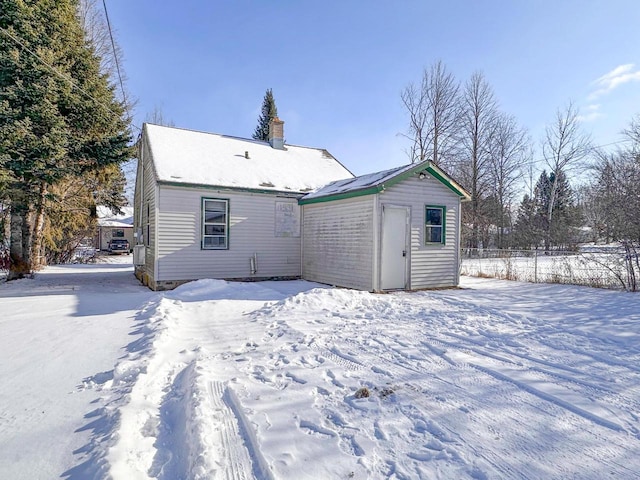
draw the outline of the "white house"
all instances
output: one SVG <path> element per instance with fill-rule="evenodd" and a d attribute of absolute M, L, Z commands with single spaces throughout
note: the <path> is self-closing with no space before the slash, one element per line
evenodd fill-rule
<path fill-rule="evenodd" d="M 98 222 L 98 229 L 95 241 L 95 249 L 104 251 L 108 250 L 110 241 L 116 239 L 124 239 L 128 240 L 131 247 L 134 243 L 133 228 L 133 207 L 121 207 L 122 214 L 114 214 L 108 207 L 102 206 L 98 206 L 97 210 Z"/>
<path fill-rule="evenodd" d="M 335 180 L 354 177 L 351 173 L 325 150 L 284 144 L 283 121 L 272 122 L 269 142 L 259 141 L 148 124 L 144 124 L 139 145 L 140 149 L 135 191 L 134 222 L 137 245 L 134 249 L 135 272 L 138 278 L 153 289 L 169 289 L 187 281 L 204 278 L 245 279 L 301 278 L 301 208 L 297 202 L 303 195 Z"/>
<path fill-rule="evenodd" d="M 268 142 L 145 124 L 141 135 L 135 194 L 134 219 L 135 235 L 134 260 L 136 276 L 153 290 L 171 289 L 184 282 L 204 278 L 244 280 L 302 278 L 334 285 L 373 291 L 453 286 L 458 284 L 459 258 L 460 202 L 470 198 L 464 190 L 435 166 L 425 162 L 357 178 L 325 150 L 284 144 L 283 121 L 276 119 L 271 125 Z"/>

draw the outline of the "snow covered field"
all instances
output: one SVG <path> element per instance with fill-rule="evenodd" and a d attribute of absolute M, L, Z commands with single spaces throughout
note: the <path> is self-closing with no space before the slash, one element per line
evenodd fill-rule
<path fill-rule="evenodd" d="M 86 286 L 69 293 L 55 283 L 70 284 L 59 275 L 46 288 L 41 285 L 50 270 L 32 280 L 0 286 L 2 342 L 0 352 L 0 478 L 229 479 L 414 479 L 632 479 L 640 476 L 640 295 L 572 286 L 532 284 L 464 278 L 463 289 L 380 295 L 325 287 L 305 281 L 248 283 L 201 280 L 158 295 L 137 286 L 131 278 L 113 291 Z"/>
<path fill-rule="evenodd" d="M 606 288 L 629 290 L 628 266 L 625 261 L 625 254 L 615 248 L 597 247 L 590 252 L 588 246 L 584 251 L 546 256 L 543 251 L 490 251 L 482 252 L 489 255 L 485 258 L 463 258 L 460 272 L 464 275 L 483 277 L 489 277 L 531 282 L 570 284 Z"/>

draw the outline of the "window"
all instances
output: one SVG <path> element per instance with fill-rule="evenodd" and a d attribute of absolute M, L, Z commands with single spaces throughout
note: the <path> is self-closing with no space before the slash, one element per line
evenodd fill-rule
<path fill-rule="evenodd" d="M 125 234 L 123 229 L 112 229 L 112 238 L 124 238 Z"/>
<path fill-rule="evenodd" d="M 425 244 L 445 244 L 445 229 L 446 207 L 442 206 L 425 206 Z"/>
<path fill-rule="evenodd" d="M 228 212 L 229 204 L 228 200 L 202 198 L 202 249 L 228 249 Z"/>

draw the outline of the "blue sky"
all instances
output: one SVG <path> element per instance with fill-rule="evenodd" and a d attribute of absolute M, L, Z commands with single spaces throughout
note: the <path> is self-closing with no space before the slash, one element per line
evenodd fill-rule
<path fill-rule="evenodd" d="M 400 134 L 406 132 L 407 118 L 399 94 L 411 82 L 418 82 L 425 67 L 440 59 L 462 83 L 475 71 L 482 71 L 492 86 L 502 109 L 514 115 L 538 144 L 546 124 L 552 121 L 556 110 L 571 100 L 582 110 L 583 125 L 598 145 L 622 140 L 619 133 L 640 110 L 640 5 L 637 0 L 581 1 L 522 0 L 360 1 L 247 1 L 196 1 L 106 0 L 111 22 L 123 51 L 129 91 L 137 98 L 136 119 L 138 126 L 156 106 L 179 127 L 245 137 L 253 134 L 266 88 L 273 88 L 280 118 L 284 120 L 287 143 L 326 148 L 348 168 L 359 175 L 408 163 L 407 142 Z"/>

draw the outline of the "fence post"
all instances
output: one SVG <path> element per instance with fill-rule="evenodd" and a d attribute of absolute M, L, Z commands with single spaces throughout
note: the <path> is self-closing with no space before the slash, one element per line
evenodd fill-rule
<path fill-rule="evenodd" d="M 537 283 L 537 277 L 538 263 L 538 259 L 537 248 L 534 252 L 534 283 Z"/>

